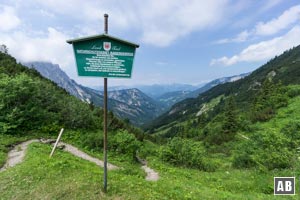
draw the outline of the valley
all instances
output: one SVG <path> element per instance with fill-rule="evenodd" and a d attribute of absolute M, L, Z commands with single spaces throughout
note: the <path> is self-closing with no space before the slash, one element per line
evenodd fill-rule
<path fill-rule="evenodd" d="M 47 158 L 52 146 L 36 143 L 29 144 L 23 162 L 0 173 L 1 198 L 8 199 L 40 198 L 47 199 L 57 198 L 62 199 L 139 199 L 143 198 L 154 199 L 240 199 L 246 196 L 250 199 L 273 199 L 273 176 L 299 176 L 298 148 L 300 144 L 298 130 L 300 99 L 300 89 L 298 81 L 298 64 L 292 61 L 299 58 L 299 47 L 295 47 L 269 62 L 249 75 L 233 82 L 227 81 L 209 89 L 195 98 L 189 98 L 174 105 L 165 113 L 147 125 L 145 132 L 119 119 L 113 114 L 109 114 L 109 162 L 120 168 L 109 172 L 109 192 L 105 194 L 101 192 L 102 169 L 98 166 L 61 150 L 56 151 L 54 159 Z M 89 155 L 102 159 L 102 128 L 101 108 L 72 96 L 52 82 L 44 78 L 36 71 L 17 64 L 13 58 L 5 54 L 1 54 L 1 103 L 0 166 L 4 165 L 8 152 L 15 144 L 35 138 L 56 138 L 60 126 L 67 129 L 61 140 L 70 144 Z M 129 105 L 146 107 L 150 104 L 142 104 L 152 100 L 137 89 L 126 89 L 109 93 L 110 98 Z M 154 175 L 154 171 L 159 174 L 159 180 L 147 182 L 146 172 Z M 148 165 L 153 171 L 136 161 L 136 155 L 146 160 Z M 9 113 L 12 106 L 19 113 Z M 35 114 L 28 115 L 27 111 L 35 110 Z M 255 98 L 249 98 L 252 92 L 256 92 Z M 6 96 L 8 88 L 13 96 Z M 85 89 L 91 93 L 94 89 Z M 153 111 L 153 107 L 149 107 L 149 112 Z M 83 111 L 85 115 L 77 115 Z M 74 113 L 75 108 L 81 109 Z"/>
<path fill-rule="evenodd" d="M 265 200 L 300 199 L 300 6 L 299 0 L 231 1 L 212 0 L 208 2 L 180 0 L 160 1 L 147 0 L 141 1 L 85 1 L 81 0 L 71 1 L 48 0 L 38 1 L 17 1 L 9 0 L 0 2 L 0 200 L 253 200 Z"/>
<path fill-rule="evenodd" d="M 109 94 L 108 108 L 118 117 L 127 120 L 132 124 L 140 127 L 150 122 L 168 110 L 170 107 L 178 102 L 188 98 L 195 98 L 200 94 L 219 84 L 235 81 L 248 75 L 248 73 L 235 76 L 222 78 L 214 80 L 199 87 L 185 84 L 155 85 L 147 86 L 139 85 L 132 87 L 118 86 L 109 88 Z M 66 73 L 60 69 L 59 65 L 46 62 L 29 62 L 24 64 L 25 66 L 36 69 L 42 76 L 52 81 L 64 89 L 70 94 L 83 101 L 101 107 L 103 106 L 103 92 L 99 86 L 98 90 L 80 85 L 68 77 Z"/>

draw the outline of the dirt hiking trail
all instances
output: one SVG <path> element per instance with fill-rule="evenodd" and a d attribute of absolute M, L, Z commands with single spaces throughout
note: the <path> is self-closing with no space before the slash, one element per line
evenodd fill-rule
<path fill-rule="evenodd" d="M 18 164 L 22 162 L 24 159 L 28 145 L 29 145 L 34 142 L 40 142 L 46 144 L 52 144 L 56 141 L 52 139 L 33 139 L 21 143 L 17 145 L 11 150 L 9 151 L 8 156 L 6 162 L 2 168 L 0 168 L 0 172 L 4 171 L 8 168 L 13 167 Z M 63 142 L 59 142 L 57 147 L 62 147 L 63 150 L 85 160 L 92 162 L 101 167 L 104 167 L 104 162 L 85 153 L 80 150 L 72 145 Z M 145 171 L 147 175 L 145 179 L 148 181 L 156 181 L 160 178 L 157 172 L 147 166 L 147 162 L 144 161 L 142 164 L 144 165 L 141 168 Z M 111 170 L 118 169 L 118 167 L 109 163 L 108 162 L 107 168 L 108 166 L 108 170 Z"/>
<path fill-rule="evenodd" d="M 0 170 L 0 172 L 5 170 L 10 167 L 13 167 L 18 164 L 22 162 L 25 156 L 26 151 L 28 146 L 29 145 L 34 142 L 49 143 L 55 142 L 55 140 L 42 140 L 34 139 L 24 142 L 23 142 L 17 145 L 10 151 L 9 151 L 7 160 L 3 167 Z M 101 167 L 105 166 L 103 161 L 93 157 L 81 151 L 77 148 L 69 144 L 61 142 L 59 142 L 57 147 L 64 147 L 63 150 L 72 154 L 78 157 L 89 161 L 94 163 L 99 166 Z M 118 169 L 118 167 L 114 165 L 108 163 L 107 168 L 108 166 L 108 170 Z"/>

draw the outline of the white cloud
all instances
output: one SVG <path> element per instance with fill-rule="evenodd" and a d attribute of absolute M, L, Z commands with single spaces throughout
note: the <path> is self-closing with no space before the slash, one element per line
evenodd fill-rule
<path fill-rule="evenodd" d="M 289 32 L 282 36 L 267 41 L 263 41 L 256 44 L 251 45 L 238 54 L 231 57 L 227 57 L 225 56 L 217 59 L 213 59 L 210 64 L 211 65 L 217 65 L 221 64 L 222 65 L 229 66 L 235 64 L 239 62 L 247 62 L 260 61 L 264 61 L 282 53 L 286 50 L 300 44 L 300 26 L 294 26 Z"/>
<path fill-rule="evenodd" d="M 141 26 L 143 27 L 142 40 L 143 42 L 155 45 L 164 47 L 169 45 L 178 38 L 185 36 L 194 31 L 198 31 L 207 28 L 211 27 L 221 20 L 224 13 L 224 11 L 227 6 L 227 1 L 220 1 L 214 0 L 204 3 L 196 0 L 187 2 L 185 1 L 179 1 L 169 0 L 164 2 L 164 4 L 158 3 L 158 1 L 150 1 L 146 7 L 147 11 L 144 15 L 142 13 L 142 22 Z"/>
<path fill-rule="evenodd" d="M 277 18 L 265 23 L 261 22 L 260 22 L 256 25 L 254 33 L 257 35 L 271 35 L 275 34 L 284 29 L 297 22 L 299 23 L 300 21 L 300 5 L 298 5 L 293 7 L 292 7 L 284 12 Z"/>
<path fill-rule="evenodd" d="M 300 24 L 300 5 L 298 5 L 292 7 L 285 11 L 278 17 L 271 20 L 267 22 L 258 22 L 253 29 L 249 31 L 245 30 L 240 33 L 234 38 L 227 38 L 219 40 L 214 43 L 220 44 L 236 42 L 243 42 L 250 38 L 252 36 L 268 36 L 276 34 L 281 31 L 288 28 L 293 25 L 296 24 Z M 279 3 L 280 1 L 278 0 L 273 3 Z M 274 5 L 270 3 L 270 6 L 274 6 Z"/>
<path fill-rule="evenodd" d="M 192 32 L 201 30 L 209 27 L 213 27 L 216 23 L 220 21 L 227 11 L 229 0 L 213 0 L 203 3 L 203 1 L 195 0 L 186 1 L 178 0 L 143 0 L 145 1 L 134 0 L 124 3 L 117 0 L 106 0 L 100 1 L 84 0 L 51 0 L 47 1 L 41 0 L 37 0 L 38 3 L 46 9 L 59 14 L 71 16 L 79 20 L 91 23 L 98 22 L 103 19 L 103 14 L 107 13 L 112 16 L 109 20 L 112 27 L 120 29 L 133 30 L 140 32 L 140 40 L 144 42 L 152 45 L 164 47 L 169 45 L 177 39 L 187 35 Z"/>
<path fill-rule="evenodd" d="M 15 28 L 19 25 L 21 21 L 16 14 L 15 9 L 13 7 L 7 6 L 0 6 L 0 31 L 9 31 Z"/>
<path fill-rule="evenodd" d="M 61 67 L 68 66 L 72 63 L 73 59 L 72 49 L 70 47 L 66 42 L 69 37 L 53 28 L 49 27 L 47 32 L 44 36 L 34 37 L 34 38 L 27 34 L 23 32 L 15 32 L 11 34 L 5 33 L 0 33 L 1 42 L 6 45 L 9 49 L 9 53 L 18 58 L 21 62 L 38 61 L 50 61 L 54 63 L 59 63 Z"/>
<path fill-rule="evenodd" d="M 246 41 L 251 34 L 250 32 L 249 34 L 249 32 L 245 30 L 246 31 L 244 31 L 240 33 L 234 38 L 231 39 L 227 38 L 216 41 L 215 44 L 221 44 L 230 43 L 234 42 L 234 43 L 238 42 L 242 42 Z"/>

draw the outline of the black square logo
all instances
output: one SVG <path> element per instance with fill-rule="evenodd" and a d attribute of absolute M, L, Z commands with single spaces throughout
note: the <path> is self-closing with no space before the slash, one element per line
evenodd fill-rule
<path fill-rule="evenodd" d="M 295 177 L 274 177 L 274 195 L 295 195 Z"/>

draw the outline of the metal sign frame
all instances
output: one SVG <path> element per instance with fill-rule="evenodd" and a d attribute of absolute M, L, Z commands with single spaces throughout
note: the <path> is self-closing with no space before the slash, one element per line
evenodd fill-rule
<path fill-rule="evenodd" d="M 140 46 L 134 43 L 111 36 L 107 34 L 100 34 L 102 35 L 97 35 L 86 37 L 69 40 L 66 42 L 72 44 L 77 67 L 78 75 L 81 76 L 88 76 L 110 78 L 131 78 L 134 59 L 136 49 Z"/>

